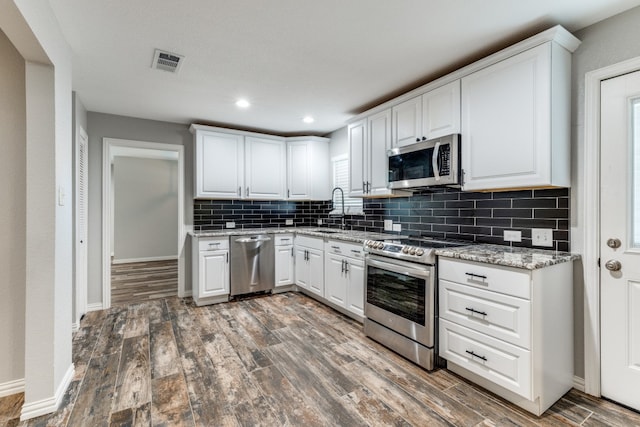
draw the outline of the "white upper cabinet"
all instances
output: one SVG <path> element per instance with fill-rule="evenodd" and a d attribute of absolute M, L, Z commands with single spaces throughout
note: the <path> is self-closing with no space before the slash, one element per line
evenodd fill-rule
<path fill-rule="evenodd" d="M 431 139 L 455 133 L 460 133 L 460 122 L 461 108 L 460 79 L 425 93 L 422 97 L 422 128 L 423 136 L 427 139 Z"/>
<path fill-rule="evenodd" d="M 422 138 L 422 97 L 418 96 L 392 107 L 393 121 L 393 147 L 401 147 L 414 143 Z"/>
<path fill-rule="evenodd" d="M 247 136 L 245 139 L 245 148 L 246 186 L 245 193 L 247 198 L 256 199 L 273 199 L 280 200 L 285 198 L 286 159 L 285 142 L 281 139 L 270 139 Z"/>
<path fill-rule="evenodd" d="M 393 117 L 393 147 L 401 147 L 421 141 L 460 132 L 460 81 L 456 80 L 392 107 Z"/>
<path fill-rule="evenodd" d="M 241 197 L 244 184 L 244 147 L 242 135 L 227 134 L 216 132 L 198 131 L 196 135 L 195 166 L 195 198 L 237 198 Z"/>
<path fill-rule="evenodd" d="M 494 190 L 520 188 L 570 186 L 570 75 L 571 53 L 554 42 L 547 42 L 468 75 L 462 79 L 462 137 L 461 141 L 462 167 L 464 174 L 463 190 Z"/>
<path fill-rule="evenodd" d="M 392 114 L 391 109 L 387 109 L 354 123 L 348 126 L 350 184 L 349 193 L 350 197 L 361 197 L 408 196 L 411 192 L 404 192 L 394 191 L 387 188 L 388 179 L 387 150 L 391 149 L 392 127 Z"/>
<path fill-rule="evenodd" d="M 287 139 L 287 185 L 286 198 L 290 200 L 327 200 L 331 198 L 331 186 L 329 154 L 329 139 L 316 137 L 296 137 Z"/>

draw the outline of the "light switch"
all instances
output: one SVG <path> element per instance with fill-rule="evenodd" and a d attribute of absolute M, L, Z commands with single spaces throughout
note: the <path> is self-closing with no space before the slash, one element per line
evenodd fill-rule
<path fill-rule="evenodd" d="M 285 221 L 285 225 L 293 225 L 293 219 L 286 219 Z"/>
<path fill-rule="evenodd" d="M 226 222 L 226 228 L 235 228 L 236 225 L 235 222 Z"/>
<path fill-rule="evenodd" d="M 58 193 L 58 205 L 60 206 L 64 206 L 65 204 L 65 195 L 66 197 L 63 186 L 59 186 Z"/>
<path fill-rule="evenodd" d="M 392 231 L 393 229 L 393 221 L 391 220 L 384 220 L 384 230 L 387 231 Z"/>
<path fill-rule="evenodd" d="M 400 232 L 402 227 L 401 228 L 401 224 L 397 223 L 399 224 L 393 224 L 393 231 L 395 231 Z"/>
<path fill-rule="evenodd" d="M 513 242 L 521 242 L 521 231 L 517 230 L 504 230 L 504 238 L 503 236 L 504 241 Z"/>
<path fill-rule="evenodd" d="M 553 229 L 542 229 L 532 228 L 532 245 L 535 246 L 549 247 L 553 247 Z"/>

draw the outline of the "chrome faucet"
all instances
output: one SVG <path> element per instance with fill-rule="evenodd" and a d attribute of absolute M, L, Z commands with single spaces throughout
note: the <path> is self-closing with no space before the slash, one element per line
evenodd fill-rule
<path fill-rule="evenodd" d="M 344 230 L 346 229 L 345 220 L 345 215 L 344 198 L 344 194 L 343 189 L 339 187 L 335 187 L 332 191 L 332 202 L 334 199 L 334 195 L 336 190 L 340 190 L 341 196 L 341 205 L 342 209 L 341 218 L 341 229 Z"/>

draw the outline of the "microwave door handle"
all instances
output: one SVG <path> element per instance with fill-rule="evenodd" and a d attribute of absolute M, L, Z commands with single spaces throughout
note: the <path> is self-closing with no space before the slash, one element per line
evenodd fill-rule
<path fill-rule="evenodd" d="M 435 180 L 438 181 L 440 180 L 440 175 L 438 165 L 438 158 L 440 145 L 441 145 L 439 141 L 435 145 L 432 158 L 432 164 L 434 175 Z"/>

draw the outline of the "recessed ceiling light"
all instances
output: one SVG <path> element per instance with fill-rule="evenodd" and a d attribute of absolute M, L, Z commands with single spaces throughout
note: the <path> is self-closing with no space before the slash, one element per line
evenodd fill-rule
<path fill-rule="evenodd" d="M 244 99 L 240 99 L 236 101 L 235 105 L 240 108 L 247 108 L 250 106 L 250 102 L 248 100 Z"/>
<path fill-rule="evenodd" d="M 312 123 L 316 120 L 314 118 L 310 116 L 307 116 L 303 118 L 303 122 L 306 123 Z"/>

